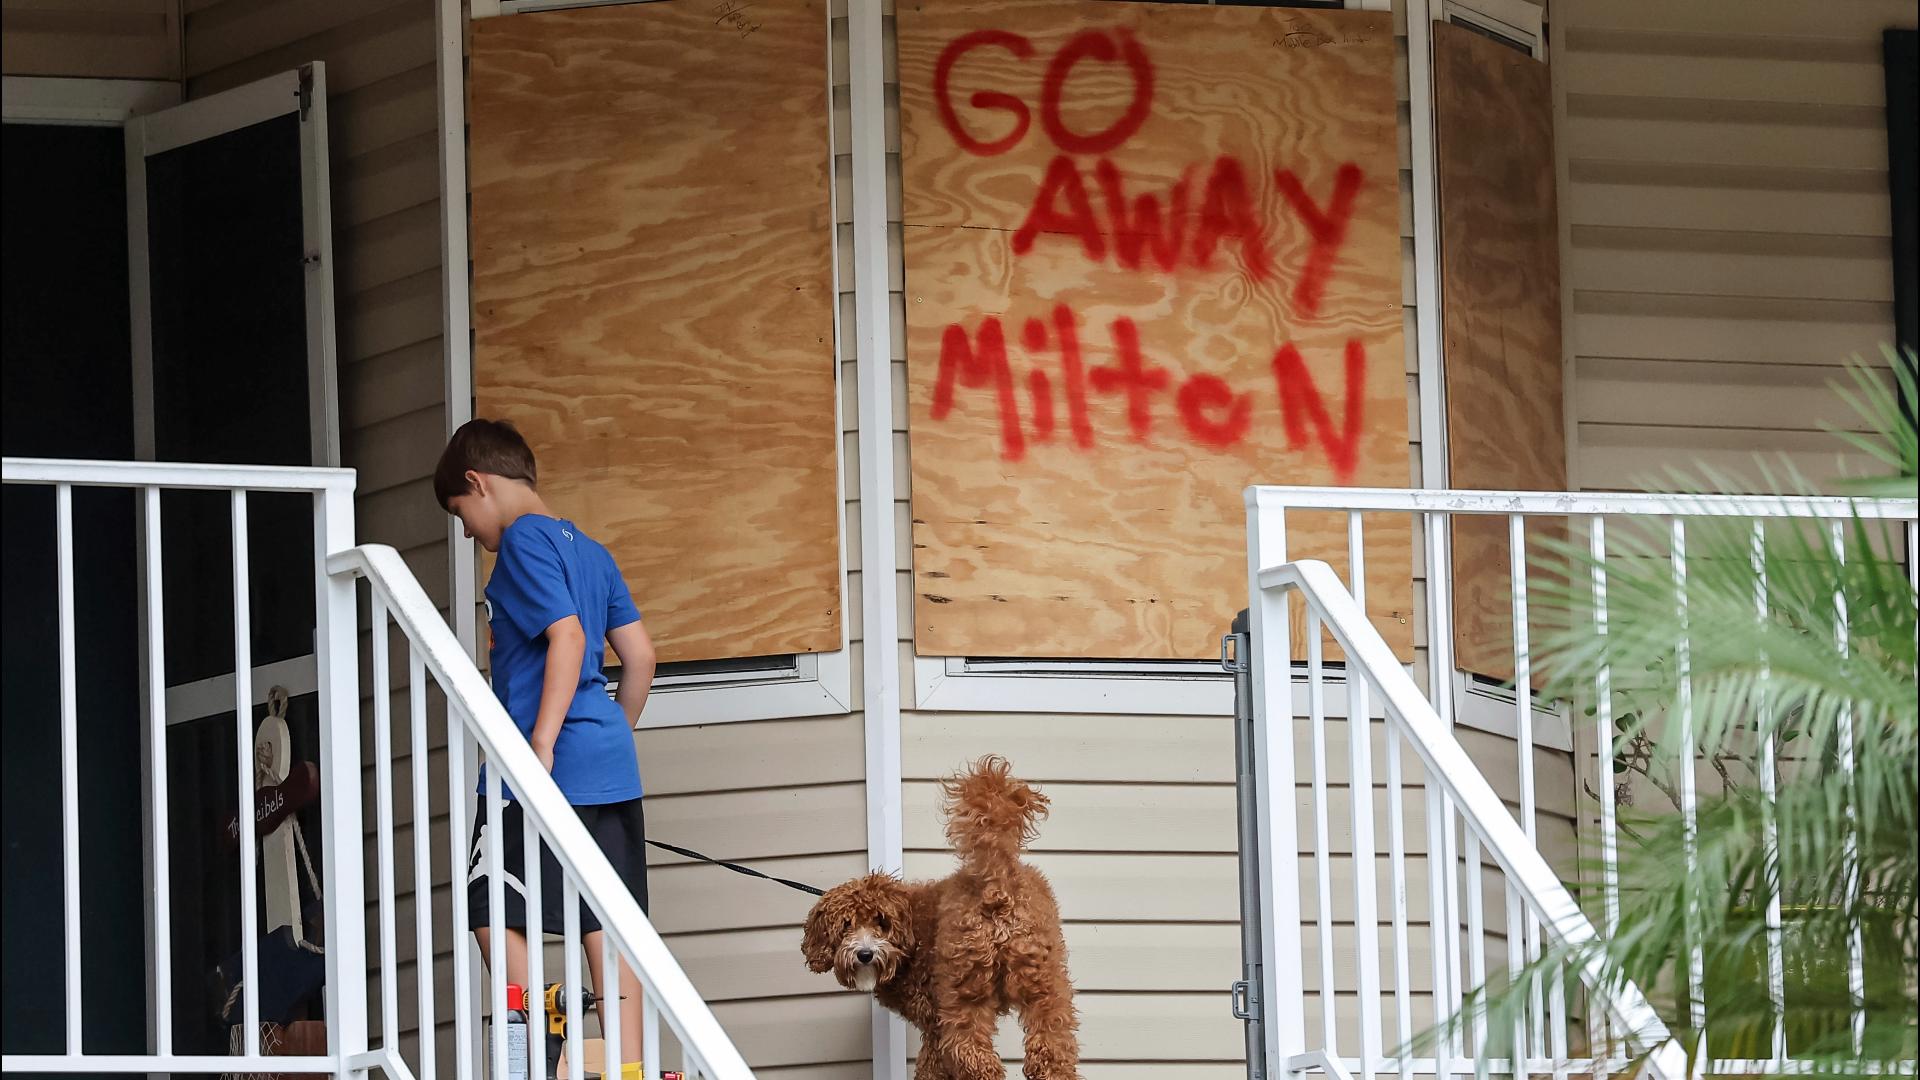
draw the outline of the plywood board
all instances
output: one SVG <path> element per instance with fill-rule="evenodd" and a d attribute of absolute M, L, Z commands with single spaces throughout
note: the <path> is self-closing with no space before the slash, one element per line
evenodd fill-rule
<path fill-rule="evenodd" d="M 476 403 L 479 415 L 512 418 L 536 450 L 548 502 L 606 544 L 619 561 L 664 658 L 676 661 L 838 649 L 841 633 L 825 21 L 822 0 L 769 0 L 749 6 L 668 0 L 476 20 L 472 25 L 470 99 Z"/>
<path fill-rule="evenodd" d="M 1244 488 L 1252 483 L 1403 486 L 1409 445 L 1403 362 L 1393 33 L 1387 13 L 1035 0 L 926 0 L 899 6 L 906 296 L 910 385 L 916 648 L 923 655 L 1210 658 L 1233 612 L 1246 605 Z M 1411 655 L 1411 524 L 1403 519 L 1369 528 L 1367 594 L 1379 628 L 1404 656 Z M 1289 526 L 1292 555 L 1344 560 L 1344 519 L 1300 514 Z"/>
<path fill-rule="evenodd" d="M 1450 487 L 1558 491 L 1566 489 L 1559 269 L 1551 84 L 1547 67 L 1524 53 L 1458 26 L 1444 22 L 1433 24 L 1435 101 L 1442 251 L 1443 321 Z M 1514 675 L 1512 586 L 1507 521 L 1502 518 L 1457 519 L 1453 532 L 1455 648 L 1459 667 L 1508 680 Z M 1545 523 L 1534 534 L 1565 535 L 1559 523 Z"/>

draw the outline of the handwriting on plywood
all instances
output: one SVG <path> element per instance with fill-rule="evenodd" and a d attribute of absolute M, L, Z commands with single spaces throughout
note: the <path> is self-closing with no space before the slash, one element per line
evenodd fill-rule
<path fill-rule="evenodd" d="M 1291 167 L 1270 169 L 1271 189 L 1256 196 L 1247 164 L 1231 153 L 1187 165 L 1167 190 L 1132 190 L 1111 154 L 1124 148 L 1152 116 L 1156 69 L 1143 45 L 1130 31 L 1092 29 L 1073 35 L 1049 60 L 1040 86 L 1040 128 L 1055 149 L 1009 246 L 1014 257 L 1028 256 L 1041 244 L 1068 244 L 1089 262 L 1147 274 L 1215 270 L 1223 247 L 1237 246 L 1240 272 L 1261 283 L 1274 274 L 1268 222 L 1309 236 L 1308 254 L 1289 293 L 1296 315 L 1307 320 L 1318 314 L 1366 177 L 1356 163 L 1342 162 L 1325 197 L 1316 199 Z M 1110 323 L 1118 363 L 1082 374 L 1072 310 L 1059 304 L 1053 312 L 1075 447 L 1093 448 L 1085 407 L 1086 389 L 1124 394 L 1132 439 L 1149 438 L 1155 398 L 1170 391 L 1166 369 L 1142 362 L 1136 324 L 1125 316 Z M 931 419 L 942 420 L 952 411 L 955 387 L 992 387 L 997 401 L 1002 459 L 1016 462 L 1025 455 L 1026 439 L 1000 318 L 987 318 L 970 344 L 967 328 L 957 322 L 944 329 Z M 1032 128 L 1033 108 L 1015 94 L 982 90 L 967 100 L 975 111 L 1004 114 L 1012 123 L 997 139 L 976 135 L 953 97 L 954 70 L 972 50 L 999 48 L 1024 61 L 1036 53 L 1027 36 L 989 28 L 958 36 L 946 46 L 934 68 L 933 89 L 942 125 L 960 149 L 980 157 L 999 157 L 1020 145 Z M 1319 416 L 1327 458 L 1342 483 L 1352 476 L 1363 397 L 1355 392 L 1345 434 L 1335 435 L 1297 348 L 1280 345 L 1273 364 L 1289 446 L 1302 448 L 1308 416 Z M 1235 393 L 1221 376 L 1202 372 L 1188 376 L 1173 394 L 1185 434 L 1199 445 L 1222 450 L 1243 440 L 1254 421 L 1250 395 Z M 1124 110 L 1103 128 L 1076 131 L 1065 118 L 1075 66 L 1087 60 L 1122 66 L 1130 86 Z M 1054 428 L 1052 377 L 1036 366 L 1028 374 L 1031 420 L 1036 441 L 1049 442 Z M 1045 324 L 1030 317 L 1022 330 L 1030 354 L 1047 345 Z M 1364 382 L 1365 346 L 1355 340 L 1358 376 Z M 1089 169 L 1080 159 L 1097 154 Z"/>
<path fill-rule="evenodd" d="M 1364 45 L 1374 40 L 1374 35 L 1367 33 L 1348 33 L 1332 34 L 1319 29 L 1303 28 L 1292 28 L 1273 40 L 1272 45 L 1280 48 L 1299 49 L 1346 45 Z"/>
<path fill-rule="evenodd" d="M 1220 155 L 1211 162 L 1196 211 L 1192 209 L 1192 165 L 1167 194 L 1164 213 L 1159 194 L 1137 193 L 1130 204 L 1120 168 L 1103 156 L 1092 167 L 1110 222 L 1102 230 L 1081 167 L 1071 155 L 1104 155 L 1123 147 L 1151 117 L 1156 72 L 1144 49 L 1129 31 L 1088 30 L 1074 36 L 1053 58 L 1043 79 L 1040 109 L 1043 129 L 1059 153 L 1051 159 L 1012 243 L 1015 255 L 1028 253 L 1042 234 L 1077 238 L 1087 258 L 1097 262 L 1107 257 L 1109 236 L 1121 267 L 1144 269 L 1143 255 L 1151 250 L 1155 270 L 1179 269 L 1185 250 L 1193 267 L 1207 269 L 1218 246 L 1229 238 L 1240 244 L 1245 271 L 1260 281 L 1272 270 L 1264 236 L 1267 217 L 1250 193 L 1247 169 L 1236 155 Z M 985 140 L 970 131 L 953 99 L 953 69 L 974 49 L 997 47 L 1023 59 L 1033 56 L 1032 42 L 1020 34 L 984 29 L 955 38 L 942 53 L 935 69 L 933 91 L 943 126 L 959 147 L 977 156 L 999 156 L 1021 144 L 1031 127 L 1032 110 L 1020 97 L 1000 91 L 979 91 L 968 99 L 975 110 L 1011 115 L 1012 127 L 997 139 Z M 1277 194 L 1312 238 L 1313 252 L 1293 294 L 1302 316 L 1315 316 L 1365 176 L 1352 161 L 1342 163 L 1324 207 L 1315 201 L 1291 168 L 1276 168 L 1271 176 Z M 1132 84 L 1131 97 L 1122 116 L 1091 134 L 1072 130 L 1063 116 L 1069 76 L 1082 58 L 1124 63 Z"/>
<path fill-rule="evenodd" d="M 743 0 L 722 0 L 712 8 L 715 24 L 733 31 L 743 38 L 749 37 L 762 28 L 762 22 L 750 12 L 754 5 Z"/>
<path fill-rule="evenodd" d="M 1244 271 L 1257 282 L 1265 280 L 1272 271 L 1263 222 L 1268 216 L 1249 194 L 1246 170 L 1237 158 L 1222 155 L 1211 165 L 1195 221 L 1191 207 L 1191 166 L 1168 192 L 1165 212 L 1157 193 L 1137 193 L 1130 204 L 1121 172 L 1109 159 L 1101 158 L 1094 167 L 1108 217 L 1103 229 L 1076 161 L 1065 154 L 1053 157 L 1034 197 L 1032 207 L 1011 240 L 1013 254 L 1026 255 L 1042 236 L 1075 238 L 1089 261 L 1102 262 L 1111 250 L 1118 265 L 1129 270 L 1174 271 L 1184 265 L 1211 270 L 1216 250 L 1229 238 L 1239 243 Z M 1335 266 L 1364 176 L 1356 164 L 1342 163 L 1324 207 L 1316 202 L 1291 170 L 1281 167 L 1273 171 L 1274 189 L 1312 241 L 1310 257 L 1291 293 L 1298 312 L 1308 318 L 1316 314 Z"/>
<path fill-rule="evenodd" d="M 1203 372 L 1188 375 L 1175 390 L 1169 370 L 1143 356 L 1137 323 L 1123 315 L 1109 325 L 1115 362 L 1086 369 L 1081 352 L 1076 314 L 1063 303 L 1050 312 L 1052 334 L 1039 318 L 1026 318 L 1020 341 L 1034 361 L 1026 371 L 1030 411 L 1023 414 L 1001 317 L 986 317 L 972 335 L 958 323 L 947 327 L 942 336 L 938 370 L 929 416 L 942 422 L 955 410 L 958 389 L 991 389 L 998 418 L 1001 459 L 1013 462 L 1025 457 L 1029 430 L 1037 443 L 1050 443 L 1056 427 L 1052 374 L 1042 366 L 1049 351 L 1057 353 L 1072 445 L 1083 452 L 1099 445 L 1088 410 L 1088 391 L 1123 398 L 1130 441 L 1147 443 L 1154 434 L 1156 412 L 1170 393 L 1181 432 L 1196 445 L 1225 450 L 1243 441 L 1253 425 L 1254 392 L 1236 392 L 1222 376 Z M 1339 482 L 1347 482 L 1354 474 L 1365 417 L 1366 350 L 1363 342 L 1349 339 L 1344 346 L 1344 395 L 1337 424 L 1299 349 L 1290 342 L 1279 347 L 1270 362 L 1275 404 L 1290 448 L 1301 452 L 1316 442 Z"/>

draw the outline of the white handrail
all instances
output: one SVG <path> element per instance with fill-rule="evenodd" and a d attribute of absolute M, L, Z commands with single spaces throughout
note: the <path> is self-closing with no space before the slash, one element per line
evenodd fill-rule
<path fill-rule="evenodd" d="M 369 544 L 338 552 L 328 558 L 328 574 L 366 578 L 425 666 L 447 693 L 452 712 L 460 716 L 502 781 L 510 787 L 549 844 L 563 870 L 578 882 L 580 895 L 601 911 L 610 936 L 618 941 L 651 995 L 660 1001 L 670 1023 L 713 1080 L 751 1080 L 752 1073 L 666 945 L 577 816 L 397 552 L 389 546 Z"/>
<path fill-rule="evenodd" d="M 6 457 L 0 471 L 6 484 L 94 486 L 98 487 L 317 493 L 354 490 L 356 473 L 352 470 L 338 468 Z"/>

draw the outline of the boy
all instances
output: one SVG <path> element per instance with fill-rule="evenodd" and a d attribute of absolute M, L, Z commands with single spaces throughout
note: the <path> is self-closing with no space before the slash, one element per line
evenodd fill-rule
<path fill-rule="evenodd" d="M 550 511 L 537 491 L 536 463 L 529 447 L 511 423 L 475 418 L 454 433 L 434 473 L 434 491 L 443 509 L 461 519 L 466 534 L 498 557 L 485 589 L 493 688 L 506 710 L 644 911 L 648 906 L 642 788 L 632 734 L 656 669 L 654 649 L 617 566 L 605 548 Z M 526 986 L 529 924 L 524 886 L 524 817 L 509 789 L 501 832 L 504 878 L 507 981 Z M 470 920 L 484 958 L 489 956 L 489 885 L 481 862 L 491 824 L 484 796 L 475 818 L 469 883 Z M 620 1058 L 629 1064 L 641 1059 L 640 983 L 623 959 L 619 979 L 623 1011 Z M 564 933 L 563 874 L 552 852 L 541 845 L 540 931 Z M 592 910 L 582 901 L 578 921 L 604 1023 L 603 931 Z M 601 664 L 608 641 L 621 661 L 617 699 L 609 697 Z"/>

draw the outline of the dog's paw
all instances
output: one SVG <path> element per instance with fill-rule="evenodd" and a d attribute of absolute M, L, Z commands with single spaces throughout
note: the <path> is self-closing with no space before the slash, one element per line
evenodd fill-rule
<path fill-rule="evenodd" d="M 1005 1080 L 1005 1065 L 989 1044 L 983 1048 L 970 1047 L 958 1049 L 950 1049 L 947 1058 L 948 1073 L 956 1080 Z"/>
<path fill-rule="evenodd" d="M 1053 1047 L 1029 1047 L 1024 1060 L 1023 1073 L 1027 1080 L 1078 1080 L 1077 1063 L 1072 1055 L 1058 1053 Z"/>

